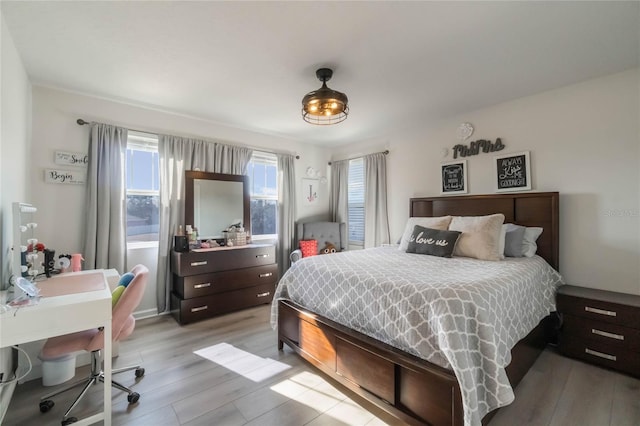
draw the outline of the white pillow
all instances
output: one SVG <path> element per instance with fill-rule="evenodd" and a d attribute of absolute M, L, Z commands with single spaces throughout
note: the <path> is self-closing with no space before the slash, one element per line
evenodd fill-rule
<path fill-rule="evenodd" d="M 499 250 L 500 258 L 503 259 L 505 258 L 505 253 L 504 255 L 505 250 L 505 246 L 506 236 L 508 224 L 503 224 L 501 228 L 501 230 L 499 240 Z"/>
<path fill-rule="evenodd" d="M 523 256 L 528 257 L 532 257 L 536 254 L 537 248 L 536 241 L 543 232 L 543 228 L 539 227 L 527 227 L 524 232 L 523 247 Z"/>
<path fill-rule="evenodd" d="M 404 232 L 399 244 L 399 250 L 406 252 L 409 242 L 411 236 L 415 226 L 418 225 L 424 227 L 440 230 L 447 230 L 453 216 L 442 216 L 440 217 L 413 217 L 409 218 L 406 224 Z"/>
<path fill-rule="evenodd" d="M 462 232 L 454 251 L 454 256 L 462 256 L 474 258 L 482 260 L 491 260 L 496 261 L 501 259 L 500 251 L 500 236 L 505 217 L 502 213 L 484 216 L 454 216 L 449 226 L 449 230 L 458 231 Z"/>

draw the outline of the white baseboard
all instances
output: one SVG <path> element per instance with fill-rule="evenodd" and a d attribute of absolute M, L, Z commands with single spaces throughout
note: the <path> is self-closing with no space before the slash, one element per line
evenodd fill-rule
<path fill-rule="evenodd" d="M 142 311 L 134 312 L 133 315 L 136 320 L 137 320 L 158 316 L 158 312 L 157 308 L 153 308 L 151 309 L 144 310 Z"/>

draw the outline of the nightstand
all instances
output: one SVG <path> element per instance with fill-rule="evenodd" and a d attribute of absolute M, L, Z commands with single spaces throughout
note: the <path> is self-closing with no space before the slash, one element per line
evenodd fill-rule
<path fill-rule="evenodd" d="M 565 355 L 610 368 L 635 376 L 640 378 L 640 296 L 566 285 L 559 288 L 557 294 L 557 309 L 562 317 L 562 326 L 559 338 L 559 351 Z"/>

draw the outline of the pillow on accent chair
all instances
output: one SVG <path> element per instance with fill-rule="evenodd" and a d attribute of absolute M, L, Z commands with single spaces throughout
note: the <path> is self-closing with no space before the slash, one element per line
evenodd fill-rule
<path fill-rule="evenodd" d="M 120 277 L 118 285 L 123 286 L 126 288 L 133 279 L 135 277 L 133 273 L 129 272 L 127 272 Z"/>
<path fill-rule="evenodd" d="M 460 236 L 461 232 L 455 231 L 439 230 L 416 225 L 411 235 L 406 253 L 411 253 L 431 255 L 442 257 L 451 258 Z"/>
<path fill-rule="evenodd" d="M 314 256 L 318 254 L 318 241 L 316 240 L 301 240 L 299 243 L 300 249 L 302 252 L 302 258 L 307 257 Z"/>
<path fill-rule="evenodd" d="M 449 226 L 449 231 L 458 231 L 462 233 L 454 250 L 454 255 L 474 258 L 482 260 L 489 260 L 494 261 L 501 260 L 500 245 L 500 237 L 502 227 L 505 217 L 502 213 L 484 216 L 454 216 Z"/>
<path fill-rule="evenodd" d="M 122 285 L 119 285 L 113 290 L 112 295 L 112 308 L 116 305 L 123 293 L 126 288 L 126 287 Z"/>

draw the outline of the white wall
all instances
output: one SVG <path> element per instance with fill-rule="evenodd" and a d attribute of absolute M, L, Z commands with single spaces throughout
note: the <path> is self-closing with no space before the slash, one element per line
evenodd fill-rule
<path fill-rule="evenodd" d="M 640 125 L 640 71 L 635 69 L 527 97 L 476 111 L 429 125 L 418 126 L 388 141 L 381 141 L 365 148 L 361 144 L 334 150 L 331 157 L 338 159 L 389 148 L 388 173 L 389 212 L 392 240 L 398 240 L 408 216 L 409 197 L 440 195 L 439 163 L 452 160 L 452 153 L 443 158 L 442 149 L 453 147 L 457 142 L 455 130 L 461 122 L 471 122 L 476 132 L 466 141 L 501 138 L 506 147 L 501 153 L 531 151 L 533 191 L 560 191 L 560 271 L 569 284 L 640 294 Z M 494 193 L 493 153 L 467 157 L 470 194 Z"/>
<path fill-rule="evenodd" d="M 50 184 L 44 182 L 43 172 L 44 168 L 57 168 L 53 162 L 55 150 L 87 152 L 89 127 L 76 125 L 76 119 L 82 118 L 88 121 L 98 121 L 150 132 L 199 137 L 234 144 L 245 145 L 264 150 L 297 153 L 301 158 L 295 162 L 298 188 L 308 166 L 312 167 L 326 175 L 329 150 L 295 141 L 273 136 L 249 132 L 201 120 L 134 105 L 43 87 L 35 86 L 33 90 L 33 143 L 31 167 L 33 202 L 46 212 L 46 217 L 40 220 L 40 239 L 59 253 L 81 252 L 82 244 L 81 236 L 84 210 L 85 186 Z M 146 313 L 155 308 L 155 289 L 156 249 L 137 249 L 129 252 L 129 268 L 138 262 L 145 263 L 152 273 L 149 286 L 139 310 Z M 304 206 L 301 195 L 297 201 L 298 218 L 326 216 L 328 209 L 327 183 L 320 187 L 322 197 L 315 206 Z"/>
<path fill-rule="evenodd" d="M 17 52 L 12 38 L 7 28 L 0 11 L 0 56 L 1 60 L 0 75 L 0 163 L 1 167 L 0 180 L 0 278 L 0 288 L 5 288 L 8 283 L 10 272 L 11 247 L 13 243 L 11 227 L 12 222 L 11 203 L 15 201 L 30 202 L 29 169 L 31 114 L 31 85 L 21 60 Z M 13 369 L 10 349 L 0 349 L 0 372 L 4 373 L 5 381 L 11 378 Z M 0 390 L 0 424 L 5 413 L 14 386 L 2 386 Z"/>

